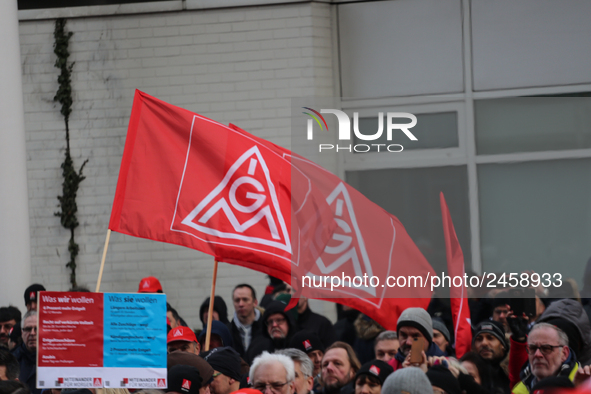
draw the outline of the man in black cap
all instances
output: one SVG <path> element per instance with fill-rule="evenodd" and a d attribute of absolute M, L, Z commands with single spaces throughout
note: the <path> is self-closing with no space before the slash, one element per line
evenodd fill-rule
<path fill-rule="evenodd" d="M 302 351 L 307 354 L 313 363 L 313 376 L 316 377 L 320 374 L 322 367 L 322 359 L 324 355 L 325 347 L 317 335 L 311 331 L 305 330 L 297 333 L 291 339 L 289 346 Z"/>
<path fill-rule="evenodd" d="M 484 321 L 477 326 L 474 333 L 472 344 L 472 350 L 480 356 L 484 361 L 490 365 L 493 389 L 498 389 L 507 394 L 510 394 L 510 382 L 506 372 L 501 366 L 501 362 L 508 353 L 509 346 L 505 337 L 505 332 L 502 324 L 496 321 Z"/>
<path fill-rule="evenodd" d="M 214 371 L 212 367 L 201 357 L 191 353 L 182 351 L 178 351 L 173 353 L 168 354 L 167 361 L 167 367 L 169 371 L 176 365 L 188 365 L 196 368 L 202 380 L 199 390 L 199 394 L 210 394 L 210 384 L 213 378 Z"/>
<path fill-rule="evenodd" d="M 363 364 L 356 374 L 354 382 L 355 382 L 355 394 L 381 394 L 381 389 L 387 377 L 393 372 L 393 368 L 385 362 L 381 360 L 373 360 L 364 364 Z"/>
<path fill-rule="evenodd" d="M 202 379 L 197 368 L 187 365 L 176 365 L 168 370 L 168 387 L 166 390 L 167 393 L 184 394 L 199 394 L 202 386 Z"/>
<path fill-rule="evenodd" d="M 33 310 L 37 310 L 38 296 L 38 292 L 46 290 L 44 286 L 40 284 L 32 284 L 25 290 L 24 297 L 27 312 Z"/>
<path fill-rule="evenodd" d="M 240 385 L 241 375 L 240 377 L 241 362 L 239 354 L 233 348 L 229 347 L 218 347 L 203 353 L 201 355 L 209 364 L 214 370 L 213 379 L 210 385 L 210 390 L 212 394 L 229 394 L 239 389 Z"/>

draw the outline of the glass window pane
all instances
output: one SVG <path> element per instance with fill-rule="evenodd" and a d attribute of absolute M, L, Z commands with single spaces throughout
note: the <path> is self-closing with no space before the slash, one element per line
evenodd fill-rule
<path fill-rule="evenodd" d="M 439 197 L 439 192 L 443 192 L 447 201 L 458 238 L 464 254 L 466 269 L 471 268 L 470 226 L 468 196 L 467 175 L 467 166 L 449 166 L 445 167 L 410 169 L 392 169 L 357 171 L 350 171 L 345 174 L 347 182 L 361 192 L 371 200 L 398 218 L 405 227 L 411 237 L 436 271 L 447 271 L 447 266 Z"/>
<path fill-rule="evenodd" d="M 392 144 L 400 144 L 404 146 L 404 150 L 427 149 L 458 147 L 458 124 L 456 112 L 445 112 L 441 113 L 416 114 L 417 120 L 417 124 L 410 130 L 416 137 L 418 141 L 411 141 L 402 132 L 398 131 L 392 133 L 392 140 L 388 142 L 386 133 L 387 127 L 386 116 L 384 113 L 383 126 L 383 134 L 379 139 L 369 142 L 358 139 L 353 132 L 355 144 L 383 144 L 387 145 Z M 373 117 L 359 118 L 359 131 L 363 134 L 371 135 L 376 133 L 378 129 L 378 115 Z M 377 151 L 377 147 L 372 146 L 370 151 Z M 407 123 L 408 119 L 402 119 L 401 123 Z M 380 152 L 387 152 L 383 147 Z"/>
<path fill-rule="evenodd" d="M 478 154 L 496 154 L 520 152 L 547 151 L 591 148 L 591 98 L 577 97 L 525 97 L 521 98 L 508 98 L 489 100 L 475 100 L 475 117 L 476 145 Z"/>
<path fill-rule="evenodd" d="M 488 272 L 495 271 L 520 272 L 527 269 L 550 273 L 561 272 L 569 277 L 582 278 L 585 264 L 591 254 L 591 159 L 578 159 L 506 164 L 487 164 L 478 166 L 481 237 L 481 249 L 483 270 Z"/>

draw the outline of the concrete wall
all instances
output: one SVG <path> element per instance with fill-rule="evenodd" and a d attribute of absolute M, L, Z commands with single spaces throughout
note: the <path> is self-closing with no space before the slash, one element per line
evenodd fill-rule
<path fill-rule="evenodd" d="M 286 147 L 290 144 L 290 97 L 334 96 L 333 49 L 333 22 L 331 5 L 315 3 L 301 3 L 269 6 L 78 18 L 68 20 L 67 29 L 74 33 L 70 43 L 71 60 L 75 62 L 72 81 L 74 104 L 70 121 L 72 154 L 77 166 L 89 159 L 78 195 L 79 222 L 75 237 L 81 248 L 78 260 L 78 282 L 94 290 L 107 229 L 135 89 L 224 123 L 232 122 L 256 135 Z M 32 273 L 33 281 L 42 283 L 50 290 L 68 290 L 69 271 L 65 266 L 69 258 L 67 247 L 69 235 L 55 216 L 62 181 L 60 165 L 63 161 L 65 145 L 64 123 L 57 104 L 52 101 L 57 89 L 58 70 L 54 68 L 53 39 L 54 20 L 20 21 L 30 214 Z M 154 275 L 160 279 L 170 302 L 193 327 L 201 327 L 197 312 L 201 303 L 209 294 L 213 259 L 197 251 L 112 233 L 101 290 L 113 292 L 134 292 L 143 276 Z M 243 268 L 220 264 L 217 293 L 226 298 L 231 312 L 230 292 L 237 283 L 250 282 L 261 294 L 267 282 L 263 275 Z"/>

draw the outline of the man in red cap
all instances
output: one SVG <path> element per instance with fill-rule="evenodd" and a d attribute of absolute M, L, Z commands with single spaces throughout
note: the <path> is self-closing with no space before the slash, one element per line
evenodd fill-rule
<path fill-rule="evenodd" d="M 167 336 L 167 348 L 169 354 L 178 351 L 186 352 L 195 354 L 199 356 L 200 350 L 200 346 L 194 333 L 189 327 L 180 326 L 170 330 Z"/>
<path fill-rule="evenodd" d="M 160 282 L 156 277 L 151 276 L 143 278 L 140 282 L 138 292 L 141 293 L 163 293 L 163 291 L 162 286 Z"/>

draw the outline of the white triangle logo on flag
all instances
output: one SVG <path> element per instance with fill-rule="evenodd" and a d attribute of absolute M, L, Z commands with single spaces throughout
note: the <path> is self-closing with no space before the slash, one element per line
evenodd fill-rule
<path fill-rule="evenodd" d="M 240 157 L 229 169 L 220 183 L 183 219 L 181 223 L 201 232 L 227 239 L 239 239 L 245 241 L 279 248 L 291 253 L 291 246 L 288 231 L 279 204 L 275 188 L 270 178 L 270 173 L 266 163 L 257 147 L 253 146 Z M 225 215 L 235 232 L 225 232 L 208 225 L 210 219 L 218 215 Z M 269 230 L 268 237 L 254 236 L 249 236 L 244 233 L 259 222 L 264 223 Z M 256 192 L 246 192 L 246 199 L 253 202 L 247 206 L 241 204 L 236 197 L 237 190 L 244 184 L 248 184 L 256 190 Z M 242 223 L 236 218 L 235 210 L 242 213 L 239 215 L 251 214 L 249 219 Z M 234 174 L 241 168 L 245 169 L 246 175 L 233 179 Z M 228 187 L 228 193 L 224 193 Z"/>
<path fill-rule="evenodd" d="M 331 193 L 326 199 L 327 203 L 334 209 L 335 215 L 334 219 L 337 223 L 337 227 L 331 239 L 336 242 L 329 243 L 325 248 L 321 256 L 317 258 L 316 264 L 322 275 L 327 275 L 333 272 L 349 261 L 351 262 L 356 276 L 361 277 L 365 274 L 369 277 L 373 276 L 373 272 L 371 264 L 359 226 L 358 226 L 351 199 L 345 185 L 341 182 Z M 374 287 L 370 286 L 357 287 L 364 290 L 373 296 L 377 295 Z M 325 261 L 329 255 L 334 256 L 330 261 Z M 348 221 L 343 218 L 347 212 Z"/>

